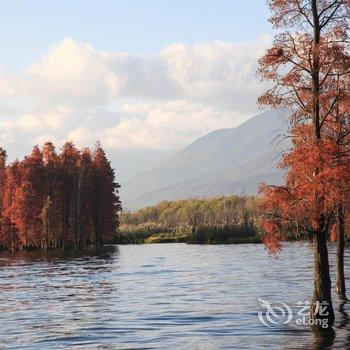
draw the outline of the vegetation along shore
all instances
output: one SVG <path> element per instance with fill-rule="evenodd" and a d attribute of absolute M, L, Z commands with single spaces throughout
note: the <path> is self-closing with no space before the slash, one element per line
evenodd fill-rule
<path fill-rule="evenodd" d="M 157 243 L 183 242 L 195 244 L 223 244 L 246 243 L 262 243 L 257 211 L 259 198 L 251 196 L 228 196 L 205 199 L 191 199 L 175 201 L 167 201 L 132 212 L 125 212 L 120 215 L 120 225 L 113 243 L 122 244 Z"/>

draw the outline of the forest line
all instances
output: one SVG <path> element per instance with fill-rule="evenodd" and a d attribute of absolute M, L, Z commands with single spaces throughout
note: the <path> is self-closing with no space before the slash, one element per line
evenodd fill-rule
<path fill-rule="evenodd" d="M 28 250 L 33 249 L 75 248 L 77 250 L 92 244 L 97 246 L 113 239 L 119 221 L 118 214 L 121 210 L 121 204 L 118 194 L 119 185 L 115 180 L 115 174 L 100 144 L 92 151 L 88 148 L 78 150 L 72 142 L 66 142 L 63 146 L 60 154 L 56 153 L 53 143 L 47 141 L 40 150 L 38 146 L 34 147 L 31 154 L 25 157 L 22 161 L 16 160 L 10 164 L 6 164 L 6 150 L 0 149 L 0 248 L 12 251 L 24 249 Z"/>

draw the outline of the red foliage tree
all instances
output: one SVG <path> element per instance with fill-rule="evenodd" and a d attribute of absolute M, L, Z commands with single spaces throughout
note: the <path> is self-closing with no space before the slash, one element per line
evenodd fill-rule
<path fill-rule="evenodd" d="M 5 152 L 0 151 L 0 217 L 1 221 L 0 232 L 0 248 L 10 250 L 47 248 L 45 249 L 73 247 L 78 250 L 89 244 L 99 245 L 112 239 L 118 224 L 118 213 L 121 209 L 114 172 L 102 149 L 99 145 L 92 158 L 91 152 L 87 147 L 80 152 L 72 142 L 68 142 L 63 146 L 60 156 L 55 151 L 55 146 L 50 142 L 46 142 L 41 151 L 36 145 L 30 156 L 25 157 L 21 162 L 16 161 L 6 167 L 6 156 Z"/>
<path fill-rule="evenodd" d="M 93 199 L 95 242 L 96 245 L 101 245 L 105 241 L 110 241 L 114 235 L 115 229 L 119 223 L 117 214 L 121 209 L 121 203 L 119 199 L 118 192 L 119 185 L 115 181 L 115 175 L 110 163 L 107 159 L 104 151 L 98 142 L 92 158 L 94 168 L 93 181 Z"/>
<path fill-rule="evenodd" d="M 43 158 L 40 149 L 36 146 L 33 150 L 31 155 L 26 157 L 20 164 L 19 168 L 21 180 L 21 184 L 16 188 L 15 195 L 15 210 L 16 214 L 13 219 L 19 229 L 20 240 L 26 244 L 24 245 L 28 248 L 40 247 L 42 242 L 41 238 L 42 230 L 40 215 L 45 195 L 44 179 L 45 179 Z"/>
<path fill-rule="evenodd" d="M 341 201 L 343 194 L 342 179 L 345 170 L 339 162 L 339 155 L 344 152 L 328 133 L 341 125 L 335 117 L 337 109 L 347 104 L 346 79 L 349 72 L 350 60 L 347 50 L 348 29 L 347 20 L 350 9 L 349 0 L 270 0 L 269 4 L 272 15 L 270 21 L 277 28 L 282 29 L 275 37 L 273 45 L 261 59 L 259 72 L 263 79 L 272 82 L 272 88 L 259 98 L 259 103 L 275 108 L 283 108 L 289 110 L 292 124 L 299 123 L 299 127 L 294 126 L 291 133 L 294 141 L 294 148 L 283 160 L 281 166 L 289 170 L 285 186 L 261 187 L 265 197 L 263 208 L 265 213 L 263 224 L 267 234 L 265 239 L 268 246 L 274 250 L 279 249 L 283 231 L 294 227 L 311 233 L 314 241 L 314 291 L 310 316 L 316 320 L 326 318 L 330 327 L 333 323 L 334 317 L 331 294 L 331 284 L 326 239 L 334 209 Z M 328 304 L 326 315 L 321 315 L 317 306 L 320 301 Z M 347 114 L 341 113 L 341 119 L 346 120 Z"/>
<path fill-rule="evenodd" d="M 63 145 L 60 157 L 61 158 L 62 174 L 62 189 L 63 227 L 63 243 L 64 247 L 71 246 L 77 239 L 77 224 L 76 219 L 77 197 L 77 190 L 79 174 L 79 165 L 80 153 L 72 142 L 68 142 Z"/>
<path fill-rule="evenodd" d="M 2 217 L 1 234 L 1 244 L 3 248 L 13 252 L 21 248 L 19 243 L 20 242 L 18 234 L 18 230 L 16 226 L 7 215 Z"/>
<path fill-rule="evenodd" d="M 0 146 L 0 217 L 3 211 L 3 205 L 4 193 L 6 181 L 6 163 L 7 155 L 5 150 L 3 150 Z"/>
<path fill-rule="evenodd" d="M 55 147 L 52 142 L 47 142 L 43 145 L 42 150 L 44 165 L 44 169 L 45 177 L 44 182 L 45 192 L 44 196 L 47 202 L 48 197 L 50 198 L 50 202 L 52 202 L 52 206 L 50 215 L 54 214 L 55 220 L 55 229 L 56 233 L 49 235 L 52 238 L 47 243 L 49 247 L 53 248 L 62 245 L 63 239 L 63 206 L 62 191 L 63 187 L 62 170 L 62 166 L 60 157 L 56 153 Z"/>
<path fill-rule="evenodd" d="M 94 228 L 94 210 L 93 206 L 94 190 L 94 183 L 93 178 L 94 172 L 94 168 L 92 160 L 91 152 L 88 148 L 84 148 L 81 153 L 81 157 L 79 165 L 80 173 L 79 172 L 78 193 L 78 209 L 77 213 L 78 217 L 78 246 L 83 246 L 86 244 L 93 244 L 95 235 L 93 234 Z"/>

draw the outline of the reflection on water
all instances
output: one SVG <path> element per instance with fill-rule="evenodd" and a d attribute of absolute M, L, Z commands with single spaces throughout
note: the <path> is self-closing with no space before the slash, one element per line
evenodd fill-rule
<path fill-rule="evenodd" d="M 331 330 L 326 332 L 322 332 L 315 330 L 314 329 L 313 336 L 314 334 L 314 339 L 312 349 L 317 350 L 328 349 L 332 349 L 335 340 L 336 334 L 334 330 Z M 345 345 L 344 348 L 346 348 Z"/>
<path fill-rule="evenodd" d="M 23 251 L 12 253 L 4 252 L 0 253 L 0 267 L 10 264 L 18 265 L 22 262 L 36 262 L 45 261 L 49 262 L 74 260 L 75 259 L 81 259 L 90 260 L 90 258 L 103 260 L 114 259 L 113 255 L 115 255 L 119 248 L 115 246 L 110 245 L 99 248 L 96 248 L 93 246 L 87 248 L 83 251 L 76 252 L 74 249 L 65 251 L 55 250 L 45 251 L 47 250 L 35 251 L 28 251 L 30 252 Z"/>
<path fill-rule="evenodd" d="M 36 252 L 0 255 L 0 347 L 19 349 L 59 349 L 69 347 L 75 349 L 151 349 L 159 348 L 228 349 L 322 349 L 345 348 L 350 345 L 349 304 L 334 300 L 337 321 L 334 334 L 315 334 L 311 329 L 289 325 L 273 328 L 264 327 L 259 321 L 256 313 L 261 309 L 257 297 L 273 302 L 282 301 L 294 307 L 298 301 L 308 301 L 312 291 L 312 261 L 308 244 L 292 243 L 287 245 L 278 261 L 267 255 L 262 245 L 202 246 L 177 244 L 122 246 L 110 246 L 98 251 L 91 250 L 82 254 L 51 252 L 46 253 Z M 334 269 L 334 260 L 330 265 Z"/>

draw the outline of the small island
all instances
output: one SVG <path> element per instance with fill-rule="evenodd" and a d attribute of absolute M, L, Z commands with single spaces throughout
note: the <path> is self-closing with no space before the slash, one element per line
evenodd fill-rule
<path fill-rule="evenodd" d="M 6 150 L 0 149 L 0 207 L 1 225 L 0 248 L 7 251 L 46 249 L 63 249 L 72 248 L 78 250 L 90 245 L 101 246 L 104 242 L 113 240 L 118 222 L 118 214 L 122 208 L 118 193 L 119 184 L 115 182 L 114 172 L 100 144 L 96 143 L 96 148 L 92 151 L 88 148 L 78 150 L 71 141 L 63 145 L 60 155 L 56 153 L 53 143 L 47 141 L 40 150 L 39 146 L 34 147 L 32 153 L 21 161 L 16 160 L 10 164 L 6 165 Z"/>

